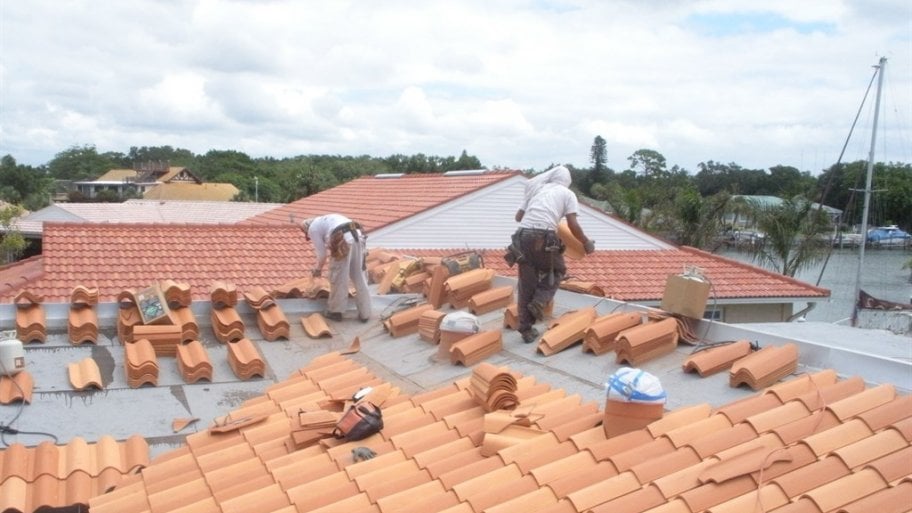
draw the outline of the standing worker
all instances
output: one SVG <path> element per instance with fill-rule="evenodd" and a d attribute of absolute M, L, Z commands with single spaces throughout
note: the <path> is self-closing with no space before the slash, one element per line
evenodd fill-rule
<path fill-rule="evenodd" d="M 366 254 L 366 236 L 359 224 L 340 214 L 328 214 L 306 220 L 300 225 L 307 239 L 313 241 L 317 262 L 311 273 L 315 277 L 320 277 L 328 256 L 330 260 L 329 271 L 330 290 L 325 317 L 331 320 L 340 321 L 347 306 L 349 285 L 350 280 L 354 285 L 356 293 L 355 297 L 359 320 L 366 323 L 371 315 L 371 300 L 367 282 L 365 262 Z"/>
<path fill-rule="evenodd" d="M 519 331 L 525 344 L 533 342 L 541 335 L 533 326 L 534 322 L 543 320 L 545 308 L 552 301 L 560 282 L 567 273 L 563 255 L 564 246 L 557 233 L 561 220 L 565 218 L 572 234 L 583 243 L 586 254 L 594 252 L 594 241 L 586 237 L 577 220 L 578 200 L 570 189 L 571 177 L 569 170 L 563 166 L 557 166 L 529 180 L 523 204 L 517 212 L 515 218 L 520 224 L 508 252 L 514 261 L 519 264 L 518 299 Z"/>

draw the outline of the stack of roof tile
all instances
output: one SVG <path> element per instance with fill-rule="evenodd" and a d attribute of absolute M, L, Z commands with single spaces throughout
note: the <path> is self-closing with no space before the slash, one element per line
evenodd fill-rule
<path fill-rule="evenodd" d="M 449 277 L 449 270 L 445 266 L 437 265 L 430 270 L 430 278 L 426 283 L 427 288 L 424 293 L 428 300 L 435 308 L 439 308 L 444 304 L 446 295 L 445 286 L 446 281 Z"/>
<path fill-rule="evenodd" d="M 245 301 L 251 308 L 255 310 L 257 323 L 264 339 L 271 341 L 277 340 L 279 338 L 288 338 L 290 329 L 289 322 L 280 307 L 272 296 L 263 288 L 259 286 L 254 286 L 250 291 L 244 293 Z"/>
<path fill-rule="evenodd" d="M 297 279 L 275 288 L 272 292 L 273 297 L 280 298 L 308 298 L 312 299 L 328 297 L 330 288 L 329 279 L 322 277 L 316 278 L 308 277 Z"/>
<path fill-rule="evenodd" d="M 536 349 L 545 356 L 549 356 L 561 351 L 582 340 L 587 330 L 596 316 L 595 307 L 588 307 L 582 309 L 566 313 L 554 321 L 551 326 L 542 336 Z"/>
<path fill-rule="evenodd" d="M 265 377 L 265 364 L 260 355 L 254 343 L 249 338 L 243 338 L 228 343 L 228 358 L 229 364 L 237 377 L 246 380 L 256 376 Z"/>
<path fill-rule="evenodd" d="M 502 336 L 501 330 L 490 330 L 472 334 L 452 344 L 449 351 L 451 363 L 460 363 L 467 367 L 474 365 L 490 356 L 499 352 L 503 349 Z"/>
<path fill-rule="evenodd" d="M 213 330 L 217 339 L 224 343 L 235 341 L 245 337 L 245 326 L 235 308 L 237 301 L 237 291 L 235 285 L 221 282 L 214 282 L 211 289 L 211 303 L 210 318 Z"/>
<path fill-rule="evenodd" d="M 182 334 L 180 326 L 167 324 L 159 325 L 146 325 L 137 325 L 133 327 L 132 341 L 143 339 L 148 340 L 156 355 L 163 356 L 175 356 L 177 347 L 182 341 Z"/>
<path fill-rule="evenodd" d="M 190 383 L 194 383 L 202 379 L 212 381 L 213 368 L 207 352 L 199 340 L 193 340 L 177 345 L 177 367 L 185 382 Z"/>
<path fill-rule="evenodd" d="M 626 362 L 631 365 L 635 366 L 674 351 L 677 346 L 678 338 L 677 324 L 675 318 L 668 318 L 661 321 L 642 324 L 625 330 L 619 334 L 616 347 L 616 359 L 618 363 Z"/>
<path fill-rule="evenodd" d="M 617 337 L 624 330 L 640 325 L 642 322 L 642 314 L 634 312 L 619 312 L 600 317 L 595 320 L 585 332 L 583 343 L 583 352 L 589 351 L 597 355 L 603 354 L 615 350 Z"/>
<path fill-rule="evenodd" d="M 314 313 L 307 316 L 302 316 L 301 319 L 302 326 L 306 334 L 311 338 L 331 337 L 334 333 L 323 316 L 319 313 Z"/>
<path fill-rule="evenodd" d="M 192 302 L 192 294 L 191 285 L 184 283 L 178 283 L 170 279 L 165 279 L 160 284 L 160 288 L 166 302 L 171 309 L 189 307 Z"/>
<path fill-rule="evenodd" d="M 387 319 L 383 321 L 383 325 L 393 338 L 416 333 L 419 329 L 419 321 L 423 313 L 433 309 L 433 305 L 427 303 L 423 303 L 395 313 Z"/>
<path fill-rule="evenodd" d="M 132 388 L 138 388 L 147 383 L 156 387 L 159 373 L 159 370 L 155 350 L 149 340 L 145 339 L 140 339 L 133 342 L 129 342 L 124 345 L 125 359 L 125 370 L 127 383 Z"/>
<path fill-rule="evenodd" d="M 298 427 L 291 432 L 291 443 L 296 450 L 311 446 L 318 441 L 331 435 L 341 415 L 337 412 L 322 410 L 306 411 L 302 409 L 297 416 Z"/>
<path fill-rule="evenodd" d="M 186 445 L 158 458 L 141 475 L 90 501 L 91 513 L 117 513 L 209 511 L 407 513 L 578 513 L 582 512 L 733 513 L 756 511 L 760 500 L 765 511 L 781 513 L 812 512 L 907 511 L 912 481 L 910 462 L 912 434 L 912 395 L 898 395 L 890 384 L 867 389 L 860 378 L 838 381 L 832 371 L 791 380 L 767 391 L 715 409 L 706 404 L 678 409 L 644 427 L 609 439 L 605 436 L 598 405 L 526 377 L 517 378 L 518 411 L 531 407 L 529 427 L 544 432 L 488 456 L 484 454 L 485 412 L 468 390 L 471 377 L 418 395 L 393 394 L 383 403 L 384 429 L 372 437 L 352 443 L 329 439 L 299 451 L 290 442 L 297 413 L 352 389 L 347 383 L 366 380 L 364 369 L 336 353 L 316 358 L 286 380 L 268 387 L 264 395 L 247 401 L 229 415 L 233 419 L 252 419 L 225 433 L 206 430 L 186 436 Z M 350 450 L 361 445 L 377 452 L 375 459 L 355 462 Z"/>
<path fill-rule="evenodd" d="M 34 382 L 30 373 L 26 370 L 22 370 L 12 376 L 0 375 L 0 404 L 10 404 L 19 401 L 26 403 L 31 403 L 31 400 L 34 386 Z"/>
<path fill-rule="evenodd" d="M 504 367 L 497 367 L 486 362 L 480 364 L 473 369 L 469 384 L 469 391 L 471 395 L 485 411 L 489 412 L 497 410 L 512 410 L 520 403 L 517 395 L 518 385 L 517 377 Z"/>
<path fill-rule="evenodd" d="M 750 354 L 752 350 L 752 344 L 746 340 L 740 340 L 702 348 L 698 346 L 692 355 L 687 358 L 682 365 L 683 372 L 696 372 L 702 377 L 706 377 L 730 368 L 734 362 Z"/>
<path fill-rule="evenodd" d="M 440 328 L 441 322 L 446 315 L 443 311 L 429 309 L 422 312 L 419 319 L 419 323 L 418 332 L 421 339 L 437 344 L 440 340 Z"/>
<path fill-rule="evenodd" d="M 14 301 L 16 308 L 16 326 L 17 338 L 24 343 L 37 342 L 43 343 L 46 339 L 46 316 L 42 305 L 43 297 L 31 293 L 23 289 L 16 297 Z"/>
<path fill-rule="evenodd" d="M 503 286 L 490 289 L 476 294 L 471 297 L 468 302 L 468 310 L 477 316 L 509 306 L 513 301 L 513 286 Z"/>
<path fill-rule="evenodd" d="M 181 331 L 180 337 L 182 341 L 195 340 L 199 339 L 200 335 L 199 326 L 192 309 L 190 306 L 180 306 L 176 307 L 171 307 L 171 317 L 175 325 L 179 326 Z"/>
<path fill-rule="evenodd" d="M 87 357 L 80 361 L 68 364 L 68 370 L 69 380 L 72 386 L 76 390 L 84 390 L 90 387 L 94 387 L 102 390 L 104 387 L 98 366 L 94 359 Z"/>
<path fill-rule="evenodd" d="M 98 301 L 98 292 L 97 288 L 90 289 L 80 284 L 74 288 L 71 294 L 71 302 L 68 319 L 68 336 L 71 344 L 80 344 L 85 342 L 96 343 L 98 334 L 98 320 L 95 308 Z"/>
<path fill-rule="evenodd" d="M 503 325 L 504 328 L 512 329 L 514 330 L 518 328 L 519 321 L 518 314 L 518 306 L 515 302 L 506 308 L 504 312 Z"/>
<path fill-rule="evenodd" d="M 103 436 L 95 443 L 88 443 L 81 437 L 72 438 L 66 445 L 55 445 L 49 441 L 44 441 L 34 447 L 27 447 L 19 443 L 12 444 L 0 453 L 0 504 L 5 512 L 62 511 L 86 511 L 90 499 L 102 495 L 123 482 L 126 476 L 132 475 L 149 464 L 149 448 L 144 438 L 135 435 L 120 443 L 109 436 Z"/>
<path fill-rule="evenodd" d="M 460 309 L 466 306 L 473 295 L 490 289 L 492 285 L 495 271 L 490 269 L 480 268 L 470 270 L 448 278 L 444 283 L 444 293 L 450 306 L 454 309 Z"/>
<path fill-rule="evenodd" d="M 136 300 L 135 291 L 127 289 L 120 292 L 117 297 L 118 308 L 117 331 L 118 339 L 121 344 L 134 340 L 133 333 L 133 328 L 143 322 Z"/>
<path fill-rule="evenodd" d="M 754 390 L 766 388 L 786 376 L 793 373 L 797 370 L 798 356 L 798 350 L 796 344 L 788 343 L 781 346 L 768 346 L 735 361 L 730 371 L 729 382 L 730 386 L 736 387 L 744 383 Z"/>

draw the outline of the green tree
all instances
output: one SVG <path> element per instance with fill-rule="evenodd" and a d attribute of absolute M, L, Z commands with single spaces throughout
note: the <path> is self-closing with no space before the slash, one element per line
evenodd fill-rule
<path fill-rule="evenodd" d="M 196 157 L 191 151 L 180 148 L 174 148 L 168 145 L 163 146 L 149 147 L 144 146 L 140 147 L 131 147 L 125 159 L 124 167 L 132 168 L 133 164 L 137 163 L 153 161 L 165 161 L 169 162 L 171 166 L 180 166 L 193 168 L 196 163 Z"/>
<path fill-rule="evenodd" d="M 0 250 L 5 263 L 16 261 L 22 254 L 27 247 L 29 243 L 18 230 L 14 228 L 14 220 L 23 214 L 24 210 L 20 207 L 16 205 L 8 205 L 0 209 L 0 225 L 5 232 L 0 240 Z"/>
<path fill-rule="evenodd" d="M 48 169 L 52 178 L 63 180 L 91 180 L 100 176 L 109 170 L 119 168 L 118 163 L 103 155 L 99 155 L 94 146 L 87 145 L 82 147 L 74 146 L 57 154 L 48 164 Z"/>
<path fill-rule="evenodd" d="M 705 198 L 700 196 L 698 192 L 693 188 L 684 191 L 675 198 L 675 207 L 676 219 L 680 224 L 677 235 L 677 239 L 680 244 L 699 248 L 712 250 L 714 243 L 718 241 L 723 227 L 723 216 L 730 200 L 730 194 L 723 192 Z"/>
<path fill-rule="evenodd" d="M 477 157 L 468 155 L 465 149 L 463 150 L 459 157 L 450 168 L 446 169 L 447 171 L 456 170 L 467 170 L 480 169 L 483 167 L 480 161 Z"/>
<path fill-rule="evenodd" d="M 654 150 L 646 149 L 639 149 L 632 154 L 628 159 L 630 163 L 630 169 L 642 176 L 649 177 L 660 177 L 666 175 L 666 159 L 662 154 Z"/>
<path fill-rule="evenodd" d="M 784 200 L 778 205 L 757 206 L 754 213 L 757 228 L 766 235 L 762 242 L 752 248 L 753 257 L 762 265 L 776 270 L 786 276 L 794 277 L 797 272 L 820 261 L 825 257 L 829 241 L 822 235 L 829 231 L 829 220 L 827 214 L 802 196 Z"/>
<path fill-rule="evenodd" d="M 49 195 L 53 180 L 41 170 L 28 166 L 18 164 L 12 156 L 7 155 L 0 159 L 0 199 L 11 203 L 20 204 L 30 210 L 37 210 L 49 204 Z"/>
<path fill-rule="evenodd" d="M 609 179 L 609 170 L 607 164 L 607 145 L 606 140 L 599 135 L 597 135 L 594 140 L 590 150 L 590 160 L 592 166 L 588 190 L 595 184 L 605 184 Z"/>

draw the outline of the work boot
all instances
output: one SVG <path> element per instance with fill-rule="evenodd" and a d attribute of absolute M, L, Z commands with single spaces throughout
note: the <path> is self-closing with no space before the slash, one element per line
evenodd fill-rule
<path fill-rule="evenodd" d="M 324 311 L 323 315 L 326 319 L 334 321 L 342 321 L 342 313 L 340 312 L 336 312 Z"/>
<path fill-rule="evenodd" d="M 528 344 L 533 342 L 537 340 L 540 334 L 537 329 L 533 327 L 528 330 L 521 333 L 522 339 L 524 343 Z"/>
<path fill-rule="evenodd" d="M 527 310 L 532 314 L 534 319 L 539 322 L 544 319 L 544 306 L 540 303 L 535 301 L 531 301 L 527 306 Z"/>

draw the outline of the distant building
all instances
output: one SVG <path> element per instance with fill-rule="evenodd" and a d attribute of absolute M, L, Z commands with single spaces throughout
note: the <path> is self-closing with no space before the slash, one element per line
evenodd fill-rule
<path fill-rule="evenodd" d="M 103 191 L 112 191 L 122 198 L 136 194 L 146 199 L 169 200 L 220 201 L 231 201 L 239 192 L 235 185 L 224 183 L 205 183 L 188 168 L 171 166 L 166 162 L 142 162 L 133 169 L 112 169 L 95 180 L 73 182 L 71 189 L 77 191 L 86 199 L 95 199 Z"/>

